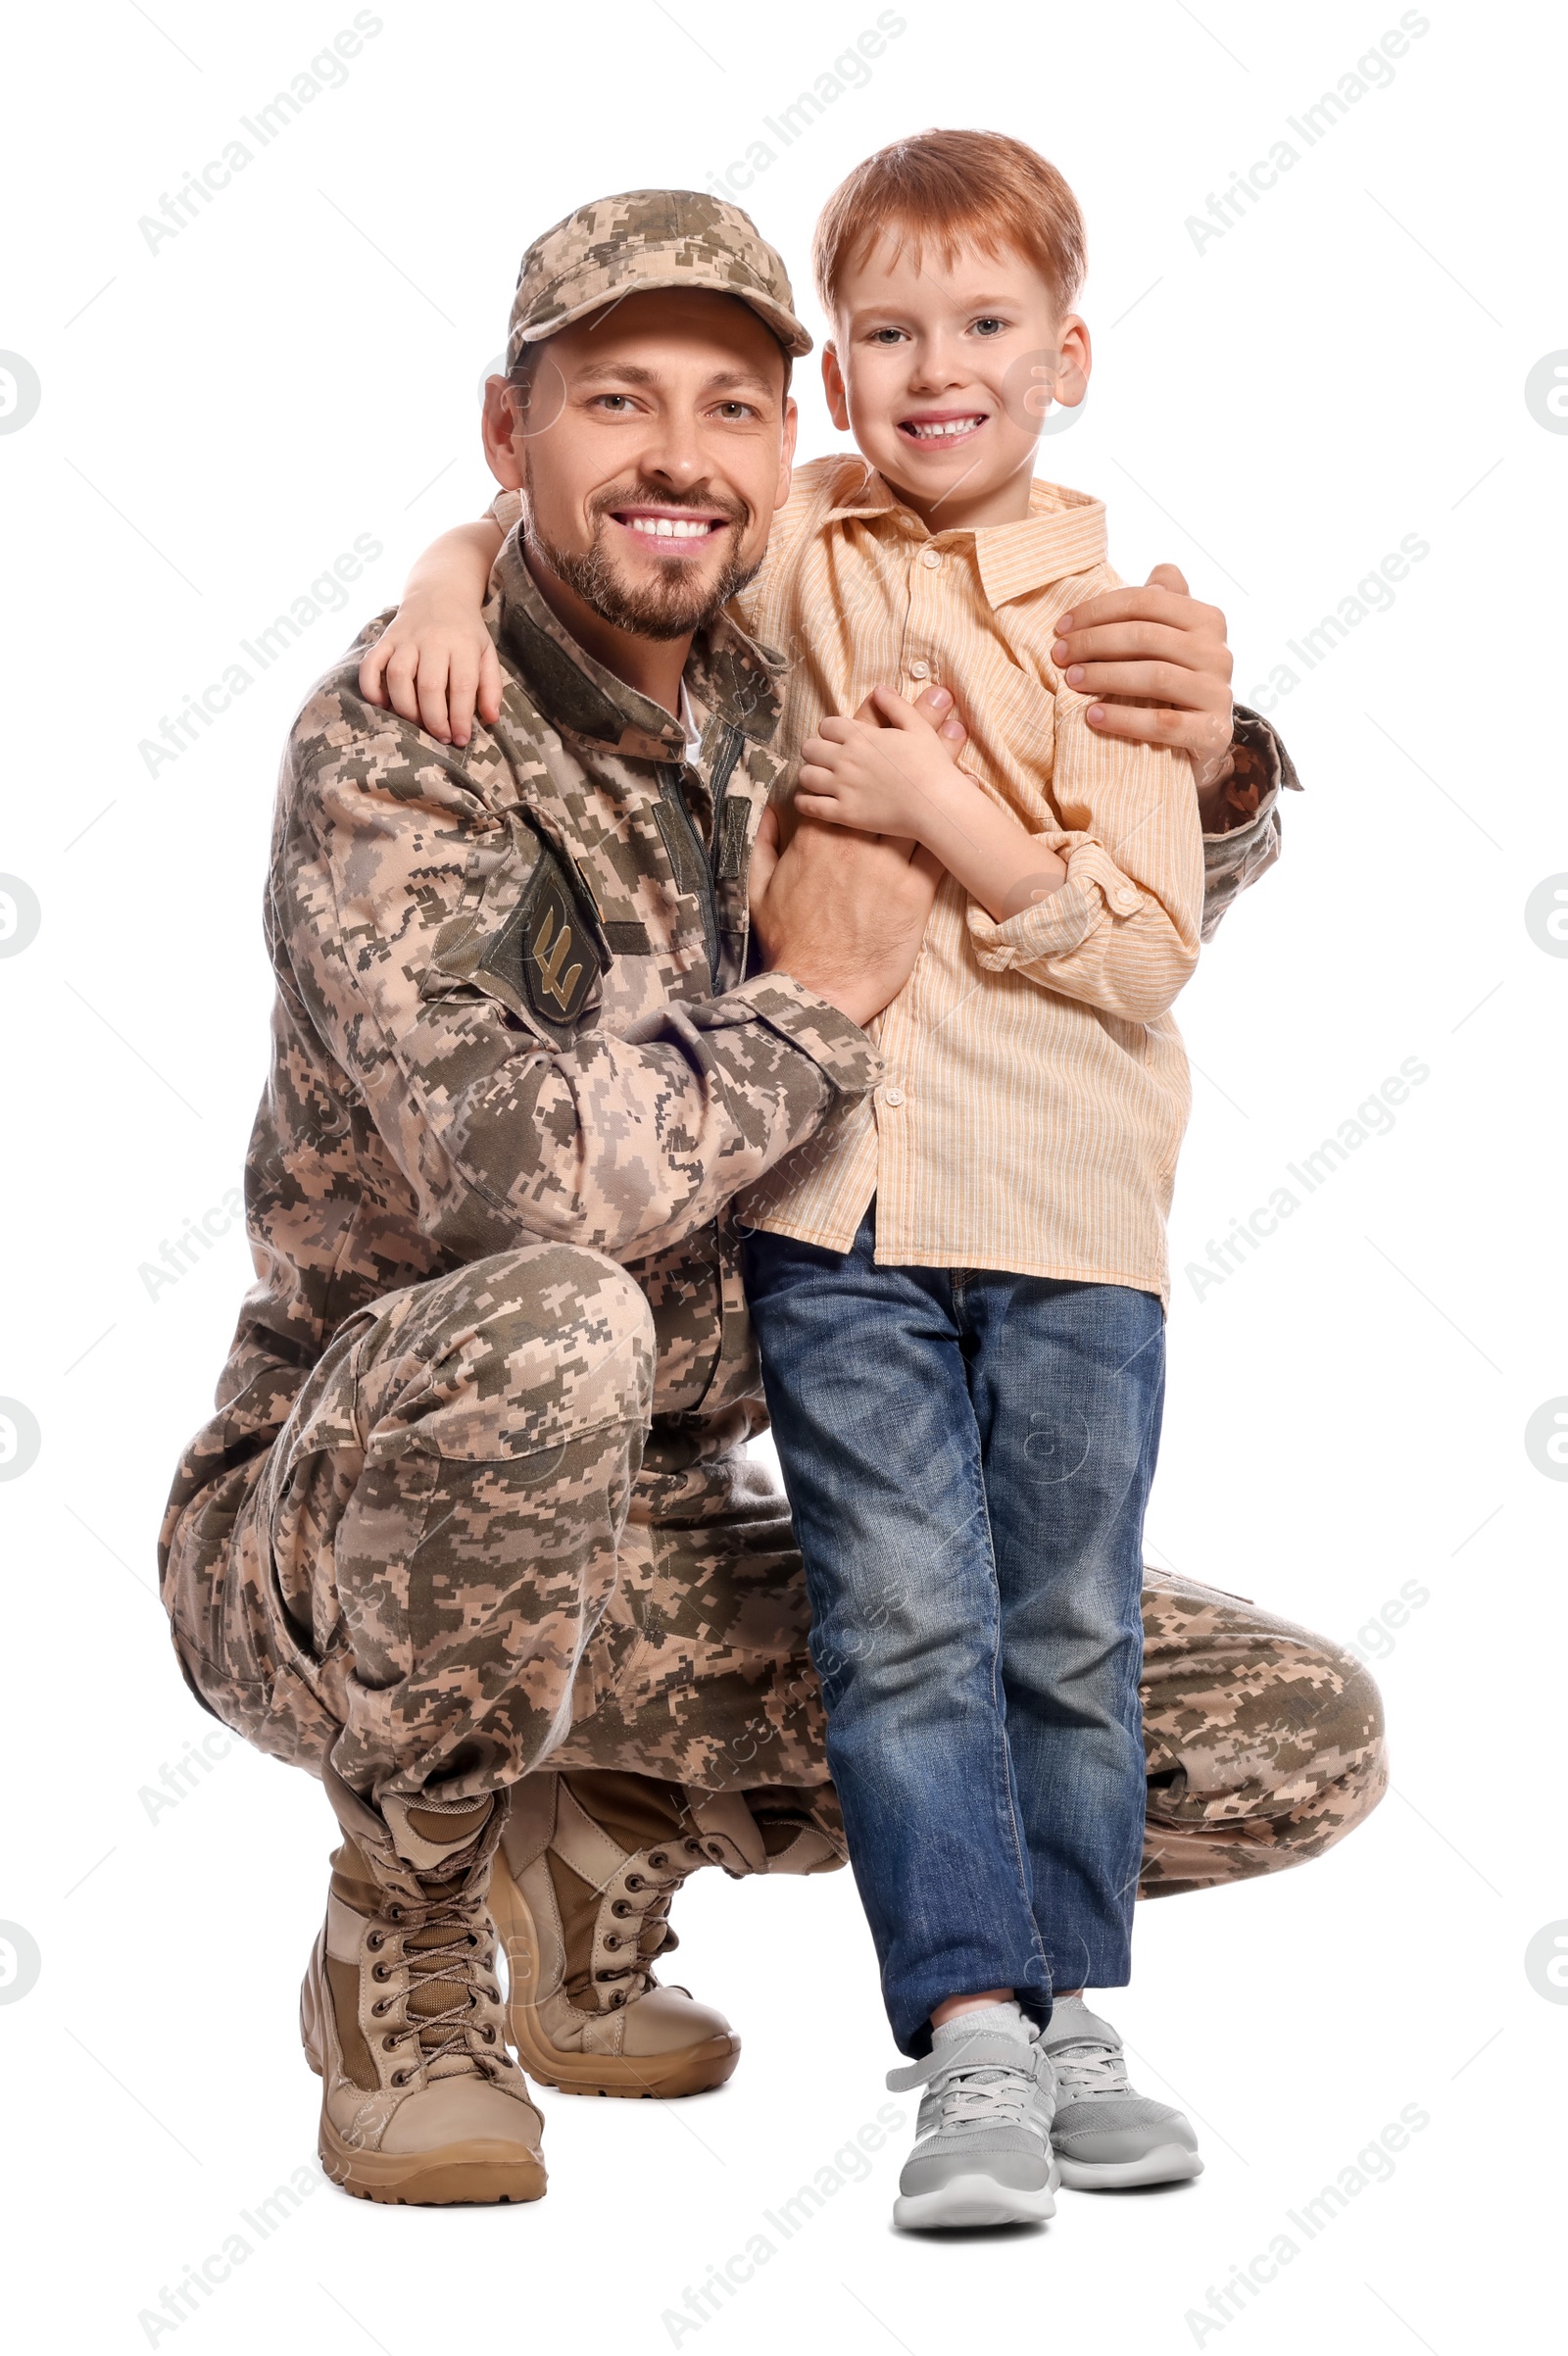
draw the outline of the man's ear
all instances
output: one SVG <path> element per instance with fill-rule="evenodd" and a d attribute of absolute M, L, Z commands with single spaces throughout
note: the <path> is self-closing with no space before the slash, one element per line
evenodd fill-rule
<path fill-rule="evenodd" d="M 850 419 L 843 374 L 834 343 L 830 341 L 824 345 L 821 362 L 824 392 L 834 427 L 841 432 L 850 430 Z"/>
<path fill-rule="evenodd" d="M 486 460 L 492 473 L 506 489 L 521 489 L 524 477 L 520 456 L 514 443 L 520 438 L 509 394 L 508 380 L 499 374 L 486 379 L 482 426 L 482 434 Z"/>
<path fill-rule="evenodd" d="M 775 503 L 775 513 L 785 505 L 790 494 L 794 455 L 797 445 L 799 414 L 797 405 L 793 398 L 786 397 L 782 427 L 778 487 Z"/>

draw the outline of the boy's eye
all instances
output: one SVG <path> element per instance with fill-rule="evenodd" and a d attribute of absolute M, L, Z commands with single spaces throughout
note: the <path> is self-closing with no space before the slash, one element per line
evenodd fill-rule
<path fill-rule="evenodd" d="M 1006 322 L 999 318 L 988 316 L 977 319 L 974 323 L 975 331 L 983 336 L 993 336 L 1005 330 Z"/>
<path fill-rule="evenodd" d="M 869 339 L 874 345 L 891 346 L 904 338 L 904 331 L 898 327 L 889 326 L 878 328 L 872 331 Z"/>

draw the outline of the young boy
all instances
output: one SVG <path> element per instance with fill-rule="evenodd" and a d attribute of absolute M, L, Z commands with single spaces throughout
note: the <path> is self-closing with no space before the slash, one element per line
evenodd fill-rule
<path fill-rule="evenodd" d="M 887 1072 L 874 1097 L 785 1163 L 747 1200 L 749 1298 L 810 1597 L 832 1765 L 897 2043 L 917 2061 L 888 2083 L 927 2087 L 894 2215 L 906 2228 L 1033 2221 L 1053 2214 L 1053 2185 L 1140 2185 L 1198 2175 L 1196 2137 L 1182 2115 L 1131 2091 L 1115 2032 L 1083 2005 L 1083 1988 L 1125 1984 L 1146 1805 L 1140 1712 L 1142 1522 L 1156 1452 L 1163 1383 L 1164 1224 L 1189 1100 L 1185 1057 L 1168 1008 L 1196 965 L 1204 894 L 1201 827 L 1188 758 L 1094 733 L 1057 636 L 1073 606 L 1112 586 L 1101 503 L 1031 478 L 1048 399 L 1080 400 L 1091 363 L 1088 330 L 1072 309 L 1085 266 L 1082 217 L 1060 174 L 1021 142 L 993 134 L 935 131 L 874 155 L 831 198 L 816 231 L 816 281 L 835 333 L 823 356 L 829 407 L 860 450 L 802 468 L 739 617 L 792 660 L 782 749 L 800 761 L 794 810 L 816 821 L 919 839 L 948 869 L 910 983 L 872 1027 Z M 368 658 L 362 684 L 444 717 L 445 656 L 419 669 L 420 633 L 473 578 L 473 526 L 420 562 L 404 614 Z M 961 687 L 969 745 L 957 766 L 911 706 L 941 687 Z"/>

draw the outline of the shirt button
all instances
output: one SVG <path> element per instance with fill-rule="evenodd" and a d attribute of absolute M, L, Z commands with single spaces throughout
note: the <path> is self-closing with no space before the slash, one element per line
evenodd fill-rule
<path fill-rule="evenodd" d="M 905 1101 L 905 1092 L 898 1085 L 888 1085 L 882 1091 L 882 1100 L 889 1106 L 896 1108 L 902 1106 Z"/>
<path fill-rule="evenodd" d="M 926 548 L 921 555 L 921 561 L 924 565 L 933 570 L 939 568 L 943 561 L 940 552 L 932 548 Z"/>
<path fill-rule="evenodd" d="M 926 661 L 917 659 L 908 665 L 910 676 L 917 679 L 923 680 L 929 676 L 930 666 Z"/>

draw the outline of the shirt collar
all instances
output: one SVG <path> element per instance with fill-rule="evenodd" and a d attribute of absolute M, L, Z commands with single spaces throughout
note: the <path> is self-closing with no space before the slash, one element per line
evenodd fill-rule
<path fill-rule="evenodd" d="M 530 696 L 551 724 L 576 738 L 640 761 L 682 761 L 688 757 L 689 739 L 683 722 L 601 664 L 576 642 L 543 599 L 522 557 L 515 529 L 503 545 L 494 572 L 501 598 L 499 631 L 504 645 L 517 664 Z M 719 716 L 753 741 L 767 742 L 780 716 L 776 681 L 784 665 L 777 655 L 749 638 L 727 614 L 720 614 L 694 641 L 682 687 L 686 714 L 693 703 Z"/>
<path fill-rule="evenodd" d="M 1035 589 L 1104 564 L 1106 555 L 1104 503 L 1089 495 L 1036 478 L 1031 485 L 1029 515 L 1017 521 L 971 530 L 933 531 L 899 500 L 889 484 L 861 459 L 847 460 L 836 502 L 823 516 L 823 529 L 845 520 L 886 517 L 914 537 L 952 544 L 972 539 L 982 588 L 993 609 Z"/>

